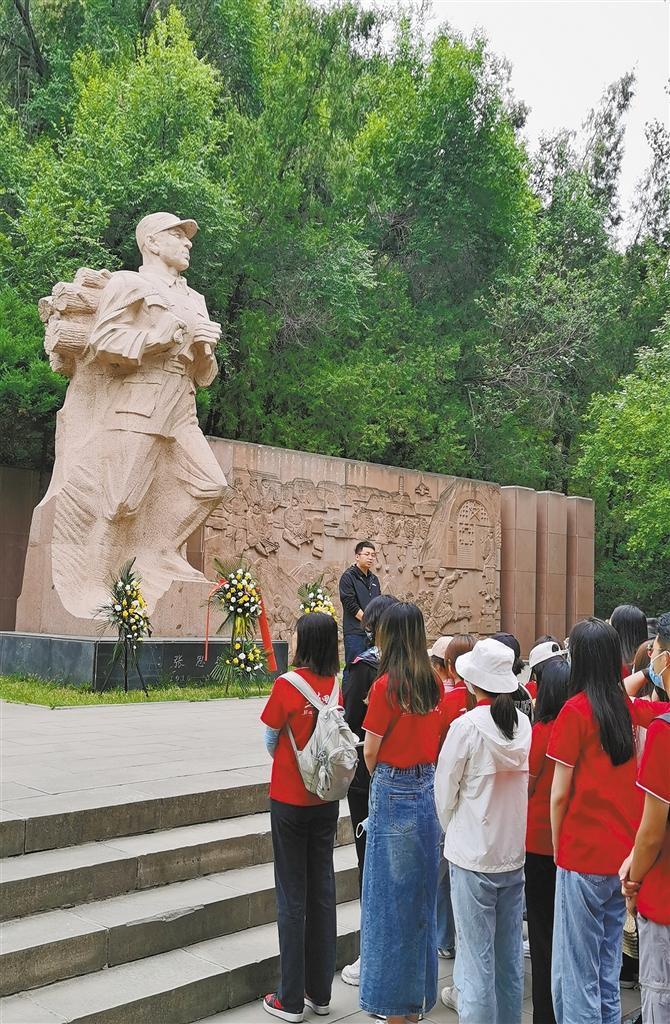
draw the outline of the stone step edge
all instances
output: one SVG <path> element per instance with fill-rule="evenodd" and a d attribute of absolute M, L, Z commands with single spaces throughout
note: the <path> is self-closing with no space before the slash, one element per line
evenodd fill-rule
<path fill-rule="evenodd" d="M 220 821 L 223 826 L 232 824 L 233 831 L 225 827 L 226 836 L 211 836 L 218 822 L 206 822 L 148 834 L 30 854 L 0 861 L 0 921 L 26 917 L 33 914 L 81 904 L 232 869 L 267 863 L 272 860 L 270 817 L 268 812 Z M 343 801 L 340 806 L 336 845 L 346 845 L 352 841 L 351 821 Z"/>
<path fill-rule="evenodd" d="M 54 808 L 43 813 L 22 816 L 9 806 L 3 806 L 0 818 L 0 856 L 4 857 L 61 848 L 164 829 L 263 812 L 268 809 L 268 781 L 251 783 L 154 796 L 138 794 L 136 799 L 90 806 L 96 791 L 87 791 L 83 794 L 67 794 L 67 801 L 71 802 L 77 795 L 81 796 L 83 806 L 59 809 L 59 796 L 51 801 L 36 800 Z"/>
<path fill-rule="evenodd" d="M 0 929 L 0 996 L 6 996 L 137 960 L 217 937 L 240 932 L 276 921 L 275 887 L 267 878 L 268 864 L 258 864 L 245 869 L 220 872 L 194 881 L 210 882 L 209 891 L 197 893 L 192 899 L 193 880 L 160 887 L 160 891 L 179 895 L 179 889 L 189 889 L 181 900 L 167 898 L 163 909 L 156 908 L 148 915 L 140 900 L 150 890 L 142 890 L 64 911 L 41 913 L 5 922 Z M 350 845 L 335 848 L 334 859 L 338 903 L 349 902 L 358 895 L 358 872 L 355 848 Z M 123 913 L 112 925 L 103 923 L 106 912 L 116 908 Z M 31 927 L 42 939 L 33 946 L 25 941 Z"/>
<path fill-rule="evenodd" d="M 254 951 L 242 956 L 235 947 L 239 935 L 210 940 L 115 967 L 0 999 L 0 1018 L 4 1024 L 18 1024 L 26 1021 L 49 1020 L 56 1024 L 127 1024 L 131 1021 L 160 1021 L 164 1024 L 187 1024 L 259 998 L 276 987 L 279 957 L 277 932 L 275 924 L 258 926 L 246 932 L 246 949 Z M 358 954 L 360 917 L 358 900 L 338 906 L 337 968 L 354 960 Z"/>

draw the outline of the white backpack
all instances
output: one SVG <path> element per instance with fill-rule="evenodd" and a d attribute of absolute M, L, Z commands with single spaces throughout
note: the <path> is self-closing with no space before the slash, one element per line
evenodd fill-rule
<path fill-rule="evenodd" d="M 337 801 L 345 797 L 355 773 L 358 762 L 357 749 L 358 738 L 347 725 L 342 708 L 338 707 L 339 685 L 336 677 L 330 698 L 325 702 L 298 673 L 290 671 L 283 674 L 283 678 L 293 685 L 317 711 L 315 729 L 303 750 L 298 750 L 292 731 L 287 724 L 288 735 L 294 751 L 301 776 L 306 789 L 324 801 Z"/>

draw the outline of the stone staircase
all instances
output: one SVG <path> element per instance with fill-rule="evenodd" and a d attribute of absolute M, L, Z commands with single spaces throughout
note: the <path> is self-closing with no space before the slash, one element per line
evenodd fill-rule
<path fill-rule="evenodd" d="M 270 827 L 266 781 L 243 784 L 231 773 L 231 785 L 208 792 L 186 792 L 123 803 L 71 802 L 60 812 L 52 804 L 30 818 L 0 816 L 0 981 L 0 1019 L 3 1024 L 83 1022 L 94 1024 L 186 1024 L 255 999 L 276 986 L 278 951 Z M 359 939 L 358 878 L 350 822 L 342 804 L 335 854 L 338 907 L 338 967 L 356 958 Z"/>

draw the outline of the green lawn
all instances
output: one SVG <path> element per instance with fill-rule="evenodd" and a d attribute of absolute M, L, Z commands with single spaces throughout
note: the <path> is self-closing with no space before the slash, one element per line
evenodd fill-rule
<path fill-rule="evenodd" d="M 52 708 L 59 707 L 123 704 L 168 701 L 201 701 L 225 698 L 238 698 L 264 695 L 270 693 L 270 686 L 255 687 L 245 691 L 231 686 L 228 692 L 220 684 L 194 682 L 177 685 L 171 682 L 159 682 L 150 686 L 148 698 L 141 690 L 133 690 L 126 693 L 121 689 L 110 689 L 103 692 L 94 692 L 87 686 L 76 687 L 34 677 L 23 678 L 8 676 L 0 676 L 0 698 L 12 702 L 44 705 Z"/>

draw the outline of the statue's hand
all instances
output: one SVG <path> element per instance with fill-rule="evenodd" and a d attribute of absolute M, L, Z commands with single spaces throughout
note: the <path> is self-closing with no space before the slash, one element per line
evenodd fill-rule
<path fill-rule="evenodd" d="M 164 349 L 183 344 L 186 324 L 167 310 L 162 308 L 159 313 L 154 307 L 154 324 L 151 339 L 153 343 L 150 347 Z"/>
<path fill-rule="evenodd" d="M 220 339 L 222 329 L 220 324 L 210 321 L 203 321 L 197 323 L 192 332 L 192 339 L 194 343 L 198 343 L 213 348 L 217 345 Z"/>

